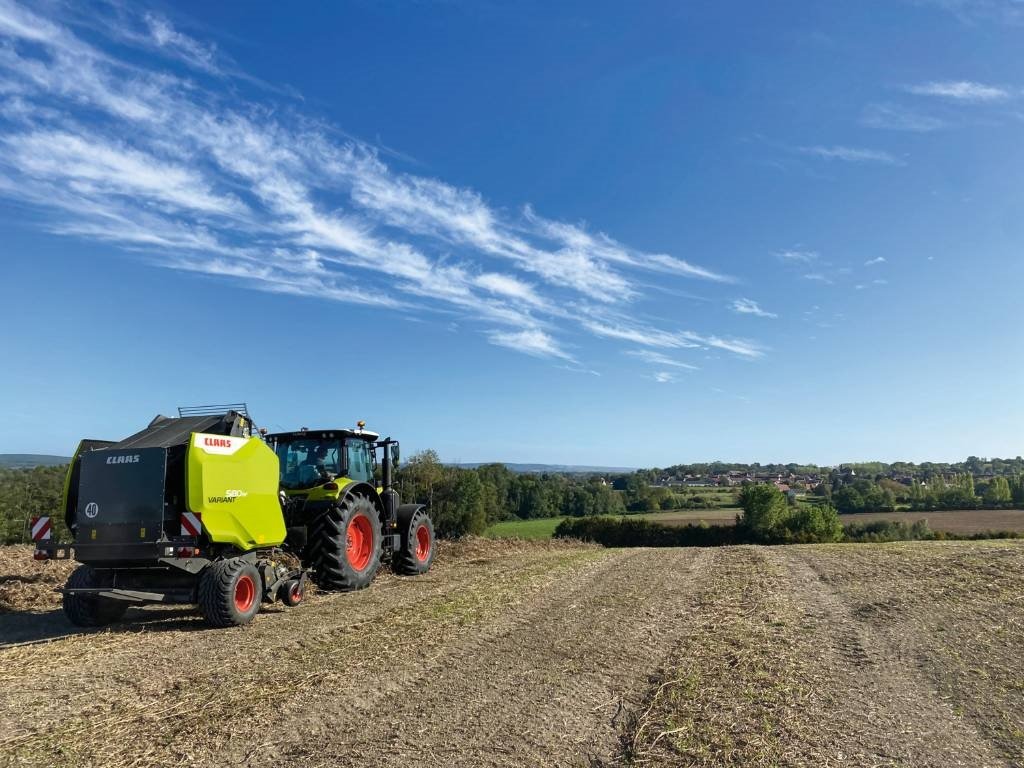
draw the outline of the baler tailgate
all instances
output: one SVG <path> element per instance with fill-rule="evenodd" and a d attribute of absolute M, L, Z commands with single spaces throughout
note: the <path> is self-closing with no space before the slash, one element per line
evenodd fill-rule
<path fill-rule="evenodd" d="M 96 451 L 84 454 L 76 515 L 76 541 L 81 559 L 125 559 L 125 545 L 151 544 L 163 537 L 165 485 L 167 454 L 165 448 L 140 448 L 140 449 Z"/>

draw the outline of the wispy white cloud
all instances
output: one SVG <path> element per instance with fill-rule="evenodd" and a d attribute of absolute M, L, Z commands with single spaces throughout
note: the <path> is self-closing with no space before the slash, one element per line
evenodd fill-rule
<path fill-rule="evenodd" d="M 667 331 L 621 318 L 610 318 L 599 314 L 595 316 L 585 316 L 582 320 L 583 326 L 595 335 L 634 343 L 648 347 L 668 349 L 693 348 L 714 348 L 747 358 L 757 358 L 764 355 L 765 349 L 758 343 L 744 339 L 732 338 L 700 334 L 689 330 Z"/>
<path fill-rule="evenodd" d="M 660 366 L 665 366 L 689 370 L 699 370 L 699 367 L 675 359 L 663 354 L 649 350 L 643 349 L 637 350 L 627 350 L 625 354 L 632 356 L 650 364 Z"/>
<path fill-rule="evenodd" d="M 777 314 L 769 312 L 761 308 L 759 304 L 753 300 L 745 298 L 741 298 L 733 301 L 731 307 L 734 312 L 742 314 L 749 314 L 765 318 L 778 318 Z"/>
<path fill-rule="evenodd" d="M 862 112 L 860 120 L 861 124 L 871 128 L 899 131 L 925 133 L 939 130 L 947 126 L 944 120 L 928 115 L 923 114 L 899 105 L 886 103 L 873 103 L 867 105 Z"/>
<path fill-rule="evenodd" d="M 149 37 L 158 48 L 192 66 L 205 71 L 216 73 L 221 71 L 217 61 L 217 51 L 215 45 L 203 43 L 177 30 L 167 18 L 153 13 L 146 13 L 144 19 Z"/>
<path fill-rule="evenodd" d="M 805 273 L 802 277 L 805 280 L 827 284 L 833 284 L 833 280 L 826 275 L 819 272 Z"/>
<path fill-rule="evenodd" d="M 0 139 L 7 151 L 6 163 L 17 167 L 26 175 L 37 179 L 66 182 L 84 197 L 109 194 L 145 197 L 152 201 L 178 209 L 225 215 L 246 214 L 246 206 L 227 194 L 217 194 L 199 172 L 181 165 L 161 161 L 151 155 L 81 132 L 77 136 L 64 131 L 49 130 L 24 133 Z"/>
<path fill-rule="evenodd" d="M 885 257 L 879 256 L 865 261 L 864 266 L 872 266 L 884 263 L 888 260 Z"/>
<path fill-rule="evenodd" d="M 11 0 L 0 0 L 0 194 L 39 207 L 51 232 L 114 243 L 164 267 L 209 275 L 257 290 L 449 314 L 480 324 L 491 343 L 536 356 L 573 361 L 560 337 L 583 333 L 602 339 L 666 348 L 715 347 L 746 358 L 764 354 L 757 343 L 691 331 L 670 331 L 630 321 L 621 308 L 643 301 L 652 273 L 662 289 L 678 278 L 725 284 L 735 280 L 723 272 L 675 256 L 633 248 L 596 229 L 544 217 L 528 205 L 512 213 L 492 207 L 479 192 L 391 168 L 373 146 L 340 137 L 338 130 L 278 105 L 240 100 L 223 78 L 247 78 L 215 46 L 185 34 L 167 18 L 119 4 L 116 18 L 51 20 Z M 125 44 L 189 66 L 189 78 L 117 57 Z M 115 44 L 108 51 L 76 34 L 76 24 L 88 24 L 91 41 L 105 36 Z"/>
<path fill-rule="evenodd" d="M 994 102 L 1003 101 L 1011 98 L 1011 93 L 1003 87 L 962 80 L 963 81 L 936 81 L 915 85 L 907 86 L 906 91 L 916 95 L 934 96 L 957 101 L 976 102 Z"/>
<path fill-rule="evenodd" d="M 838 160 L 843 162 L 861 164 L 877 164 L 898 166 L 905 165 L 904 161 L 888 152 L 872 149 L 841 146 L 805 146 L 796 148 L 801 153 L 830 160 Z"/>
<path fill-rule="evenodd" d="M 818 260 L 819 256 L 818 252 L 794 249 L 781 251 L 777 253 L 777 257 L 784 262 L 806 264 L 810 264 Z"/>
<path fill-rule="evenodd" d="M 876 279 L 871 282 L 876 285 L 886 285 L 888 284 L 888 280 L 884 279 Z"/>
<path fill-rule="evenodd" d="M 760 358 L 765 354 L 765 348 L 758 343 L 744 339 L 732 338 L 724 338 L 716 336 L 703 336 L 690 332 L 682 332 L 684 338 L 697 342 L 703 346 L 721 350 L 749 359 Z"/>
<path fill-rule="evenodd" d="M 583 324 L 586 329 L 595 335 L 608 338 L 640 344 L 646 346 L 665 348 L 697 348 L 701 345 L 693 340 L 683 337 L 680 333 L 661 330 L 653 327 L 622 322 L 607 321 L 584 318 Z"/>
<path fill-rule="evenodd" d="M 676 381 L 676 377 L 673 373 L 664 371 L 658 371 L 653 374 L 653 379 L 658 383 L 673 383 Z"/>
<path fill-rule="evenodd" d="M 540 330 L 533 329 L 516 332 L 495 331 L 489 332 L 489 339 L 493 344 L 540 357 L 553 357 L 572 361 L 572 356 L 565 352 L 552 337 Z"/>

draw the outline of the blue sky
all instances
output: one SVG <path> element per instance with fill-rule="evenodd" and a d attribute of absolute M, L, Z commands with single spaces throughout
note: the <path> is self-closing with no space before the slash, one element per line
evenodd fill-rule
<path fill-rule="evenodd" d="M 883 0 L 854 3 L 616 3 L 362 2 L 319 4 L 75 4 L 0 0 L 0 353 L 0 452 L 67 453 L 82 436 L 117 439 L 178 405 L 241 400 L 271 429 L 352 424 L 358 419 L 402 439 L 409 451 L 433 446 L 443 458 L 646 466 L 715 459 L 833 463 L 862 459 L 943 460 L 1022 453 L 1021 286 L 1024 282 L 1024 142 L 1024 9 L 1015 0 Z"/>

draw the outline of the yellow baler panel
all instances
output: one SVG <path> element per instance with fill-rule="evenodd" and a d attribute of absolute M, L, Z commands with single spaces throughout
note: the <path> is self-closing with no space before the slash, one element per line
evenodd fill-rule
<path fill-rule="evenodd" d="M 199 513 L 204 531 L 213 542 L 231 544 L 244 551 L 283 543 L 286 533 L 279 497 L 279 463 L 276 454 L 260 439 L 193 433 L 190 440 L 187 456 L 188 509 L 194 513 Z"/>

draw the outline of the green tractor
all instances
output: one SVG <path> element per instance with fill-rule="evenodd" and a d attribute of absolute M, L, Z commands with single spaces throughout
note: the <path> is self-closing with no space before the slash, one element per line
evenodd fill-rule
<path fill-rule="evenodd" d="M 308 430 L 270 435 L 254 429 L 244 404 L 180 409 L 177 418 L 158 416 L 142 431 L 118 442 L 83 440 L 70 464 L 64 488 L 64 519 L 75 540 L 70 543 L 50 543 L 47 518 L 32 520 L 37 559 L 73 557 L 81 563 L 62 590 L 64 611 L 73 625 L 95 627 L 118 620 L 129 606 L 157 603 L 196 604 L 208 623 L 218 627 L 246 624 L 259 612 L 262 603 L 278 600 L 291 607 L 302 602 L 308 577 L 324 590 L 356 590 L 368 586 L 385 560 L 398 575 L 425 574 L 433 561 L 435 545 L 432 521 L 423 505 L 401 504 L 391 479 L 399 460 L 399 443 L 363 429 Z"/>

